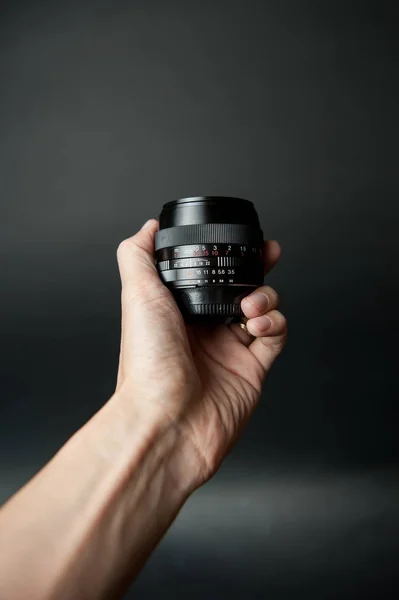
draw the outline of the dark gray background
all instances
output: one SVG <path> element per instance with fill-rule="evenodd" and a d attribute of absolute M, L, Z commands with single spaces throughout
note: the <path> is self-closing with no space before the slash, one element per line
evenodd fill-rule
<path fill-rule="evenodd" d="M 225 1 L 164 2 L 146 1 L 81 1 L 45 3 L 3 2 L 0 9 L 0 74 L 1 322 L 0 493 L 4 501 L 48 460 L 65 440 L 108 399 L 115 387 L 120 328 L 120 286 L 115 253 L 120 240 L 133 234 L 147 218 L 158 216 L 162 203 L 182 196 L 219 194 L 249 197 L 256 205 L 266 237 L 280 240 L 284 252 L 280 263 L 268 280 L 278 290 L 290 327 L 289 344 L 270 375 L 257 413 L 240 442 L 215 478 L 193 496 L 133 587 L 131 598 L 219 599 L 230 598 L 389 598 L 388 583 L 398 590 L 399 496 L 396 387 L 398 325 L 398 77 L 398 14 L 393 2 Z"/>

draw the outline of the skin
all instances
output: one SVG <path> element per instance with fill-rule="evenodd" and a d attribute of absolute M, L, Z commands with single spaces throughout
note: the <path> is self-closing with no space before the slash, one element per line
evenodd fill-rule
<path fill-rule="evenodd" d="M 241 302 L 251 336 L 237 325 L 212 327 L 186 326 L 172 296 L 159 278 L 154 261 L 154 237 L 159 222 L 150 219 L 136 235 L 120 244 L 117 255 L 122 285 L 122 328 L 119 368 L 115 393 L 105 405 L 71 437 L 44 468 L 0 509 L 0 598 L 11 600 L 85 600 L 121 598 L 192 493 L 215 474 L 256 408 L 266 375 L 286 343 L 287 328 L 285 319 L 278 309 L 278 295 L 271 287 L 262 287 Z M 265 242 L 265 273 L 269 272 L 280 258 L 280 246 L 276 241 Z"/>

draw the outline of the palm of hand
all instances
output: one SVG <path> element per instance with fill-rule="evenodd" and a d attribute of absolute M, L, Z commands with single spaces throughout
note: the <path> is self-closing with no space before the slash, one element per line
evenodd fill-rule
<path fill-rule="evenodd" d="M 197 447 L 208 455 L 206 459 L 212 471 L 214 470 L 228 449 L 232 445 L 255 408 L 260 395 L 265 372 L 262 366 L 248 348 L 239 339 L 234 331 L 228 327 L 222 325 L 215 328 L 202 328 L 194 326 L 186 326 L 195 368 L 201 383 L 201 391 L 200 408 L 195 405 L 189 407 L 187 418 L 190 422 L 190 429 Z"/>

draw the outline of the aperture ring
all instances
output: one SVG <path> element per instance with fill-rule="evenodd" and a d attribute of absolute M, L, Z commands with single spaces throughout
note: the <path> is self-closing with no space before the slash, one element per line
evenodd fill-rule
<path fill-rule="evenodd" d="M 204 283 L 208 284 L 217 283 L 230 284 L 228 283 L 247 282 L 248 284 L 255 283 L 261 284 L 263 280 L 263 270 L 262 265 L 255 264 L 253 265 L 243 266 L 236 268 L 220 268 L 180 269 L 172 269 L 160 272 L 161 280 L 166 284 L 188 280 L 203 285 Z"/>
<path fill-rule="evenodd" d="M 221 243 L 234 244 L 255 245 L 263 243 L 263 232 L 259 229 L 245 225 L 237 224 L 209 223 L 211 224 L 205 224 L 178 226 L 160 230 L 155 234 L 155 250 L 173 246 L 196 244 L 219 244 Z"/>

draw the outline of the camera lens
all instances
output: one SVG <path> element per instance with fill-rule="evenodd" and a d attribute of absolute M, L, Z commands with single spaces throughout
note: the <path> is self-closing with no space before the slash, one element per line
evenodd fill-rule
<path fill-rule="evenodd" d="M 230 197 L 209 196 L 184 198 L 167 203 L 163 206 L 159 220 L 160 227 L 155 237 L 155 245 L 157 268 L 162 281 L 171 291 L 187 323 L 229 323 L 240 320 L 243 315 L 240 305 L 242 299 L 263 283 L 263 235 L 254 205 L 248 200 Z"/>

